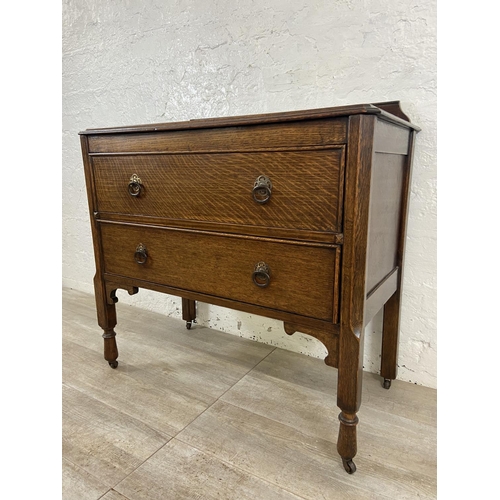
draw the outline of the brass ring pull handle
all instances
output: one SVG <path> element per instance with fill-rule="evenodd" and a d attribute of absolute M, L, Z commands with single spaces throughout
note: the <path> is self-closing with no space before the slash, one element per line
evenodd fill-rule
<path fill-rule="evenodd" d="M 137 174 L 133 174 L 130 179 L 129 182 L 128 187 L 128 191 L 130 195 L 136 197 L 140 195 L 143 185 L 142 187 L 142 182 L 140 178 L 139 178 Z"/>
<path fill-rule="evenodd" d="M 271 274 L 269 266 L 264 262 L 258 262 L 255 266 L 252 276 L 253 282 L 258 286 L 263 288 L 269 286 L 270 282 L 270 274 Z"/>
<path fill-rule="evenodd" d="M 146 247 L 141 243 L 137 246 L 134 256 L 135 261 L 139 264 L 145 264 L 147 260 L 148 256 Z"/>
<path fill-rule="evenodd" d="M 271 196 L 272 192 L 272 185 L 271 181 L 267 176 L 261 175 L 255 181 L 252 193 L 253 194 L 253 198 L 256 202 L 260 204 L 264 204 L 268 202 Z"/>

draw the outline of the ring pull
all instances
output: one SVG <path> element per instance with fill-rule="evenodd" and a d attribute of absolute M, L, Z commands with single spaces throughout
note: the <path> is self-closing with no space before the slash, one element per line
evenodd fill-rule
<path fill-rule="evenodd" d="M 269 286 L 270 282 L 270 274 L 271 274 L 269 266 L 265 262 L 261 262 L 257 263 L 252 274 L 252 278 L 254 283 L 259 287 L 263 288 Z"/>
<path fill-rule="evenodd" d="M 135 261 L 139 264 L 145 264 L 147 260 L 148 256 L 147 250 L 145 246 L 141 243 L 137 246 L 134 256 Z"/>
<path fill-rule="evenodd" d="M 137 174 L 133 174 L 130 179 L 129 182 L 128 187 L 128 191 L 130 195 L 135 197 L 139 196 L 143 187 L 141 179 L 139 178 Z"/>
<path fill-rule="evenodd" d="M 265 175 L 261 175 L 255 181 L 252 193 L 253 194 L 253 198 L 256 202 L 260 204 L 264 204 L 268 202 L 271 196 L 272 192 L 272 183 L 270 179 Z"/>

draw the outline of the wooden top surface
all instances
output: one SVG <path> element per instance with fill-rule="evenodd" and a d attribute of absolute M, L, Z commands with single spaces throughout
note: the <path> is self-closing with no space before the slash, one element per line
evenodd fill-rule
<path fill-rule="evenodd" d="M 379 114 L 389 121 L 415 129 L 420 130 L 417 126 L 411 124 L 408 118 L 402 111 L 399 105 L 399 100 L 381 103 L 371 104 L 362 104 L 314 109 L 274 113 L 261 114 L 227 117 L 195 119 L 187 121 L 114 127 L 87 129 L 79 133 L 85 135 L 123 133 L 133 133 L 176 130 L 181 130 L 238 126 L 285 122 L 306 120 L 347 116 L 357 114 Z"/>

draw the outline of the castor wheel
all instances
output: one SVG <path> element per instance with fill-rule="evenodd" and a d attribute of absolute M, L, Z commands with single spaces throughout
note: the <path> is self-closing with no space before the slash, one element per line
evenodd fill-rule
<path fill-rule="evenodd" d="M 391 386 L 391 380 L 389 379 L 384 379 L 383 383 L 383 387 L 386 389 L 389 389 Z"/>
<path fill-rule="evenodd" d="M 118 364 L 118 361 L 116 360 L 114 361 L 110 361 L 108 362 L 110 367 L 114 369 L 117 368 Z"/>
<path fill-rule="evenodd" d="M 193 322 L 186 322 L 186 327 L 189 331 L 191 329 L 192 323 Z"/>
<path fill-rule="evenodd" d="M 348 474 L 352 474 L 356 471 L 356 467 L 352 459 L 342 459 L 344 468 Z"/>

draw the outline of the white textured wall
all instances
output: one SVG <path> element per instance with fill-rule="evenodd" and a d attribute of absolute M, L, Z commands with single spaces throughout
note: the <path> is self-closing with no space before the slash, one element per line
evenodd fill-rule
<path fill-rule="evenodd" d="M 78 132 L 86 128 L 174 121 L 199 118 L 282 111 L 400 99 L 404 110 L 423 130 L 417 137 L 409 219 L 401 334 L 399 378 L 436 388 L 436 6 L 434 0 L 238 0 L 63 0 L 63 285 L 91 293 L 94 264 Z M 298 333 L 287 337 L 280 322 L 204 304 L 198 304 L 198 322 L 231 333 L 322 358 L 326 349 L 315 339 Z M 180 318 L 180 302 L 178 298 L 141 290 L 134 298 L 120 291 L 119 300 Z M 379 367 L 381 319 L 379 314 L 366 329 L 365 368 L 376 373 Z"/>

